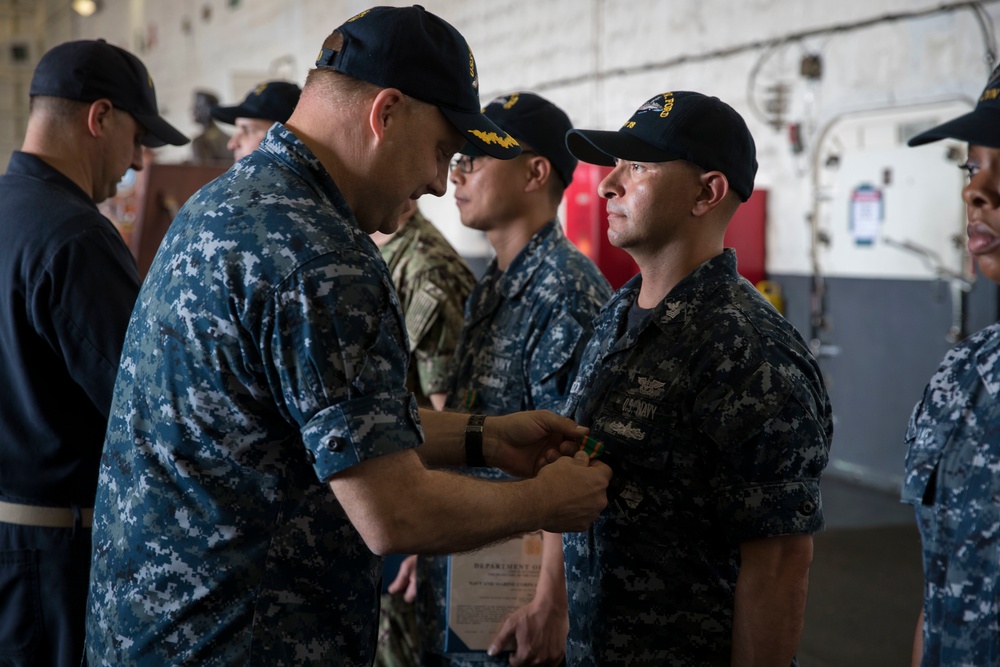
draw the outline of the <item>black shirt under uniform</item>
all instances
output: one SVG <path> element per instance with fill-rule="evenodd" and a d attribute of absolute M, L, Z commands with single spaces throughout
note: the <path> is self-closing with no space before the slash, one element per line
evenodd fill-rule
<path fill-rule="evenodd" d="M 103 440 L 125 332 L 140 284 L 134 259 L 114 225 L 100 213 L 88 195 L 66 177 L 33 155 L 14 151 L 6 174 L 0 177 L 0 392 L 0 499 L 38 505 L 92 507 Z"/>
<path fill-rule="evenodd" d="M 14 152 L 6 174 L 0 177 L 0 500 L 29 505 L 86 508 L 94 505 L 99 463 L 123 341 L 140 283 L 135 262 L 119 233 L 79 186 L 32 154 Z M 91 533 L 79 518 L 75 528 L 47 528 L 0 522 L 0 663 L 78 667 L 83 653 L 84 623 L 91 551 Z"/>

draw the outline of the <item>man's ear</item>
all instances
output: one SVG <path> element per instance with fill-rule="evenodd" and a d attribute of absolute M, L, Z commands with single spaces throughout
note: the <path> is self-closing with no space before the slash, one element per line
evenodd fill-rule
<path fill-rule="evenodd" d="M 707 214 L 724 201 L 729 191 L 728 179 L 720 171 L 709 171 L 700 175 L 700 190 L 697 196 L 692 209 L 692 215 L 699 216 Z"/>
<path fill-rule="evenodd" d="M 110 101 L 102 98 L 91 103 L 87 112 L 87 124 L 88 130 L 93 137 L 100 137 L 107 131 L 114 108 Z"/>
<path fill-rule="evenodd" d="M 392 87 L 379 91 L 372 101 L 370 110 L 369 123 L 370 130 L 375 141 L 382 141 L 391 123 L 399 122 L 406 100 L 402 92 Z"/>
<path fill-rule="evenodd" d="M 545 188 L 546 185 L 553 176 L 551 163 L 547 159 L 540 156 L 532 155 L 528 161 L 528 172 L 527 170 L 528 181 L 525 187 L 525 192 L 529 192 Z"/>

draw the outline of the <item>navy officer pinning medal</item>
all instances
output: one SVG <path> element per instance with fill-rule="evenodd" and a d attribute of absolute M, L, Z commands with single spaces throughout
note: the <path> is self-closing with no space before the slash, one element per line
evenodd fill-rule
<path fill-rule="evenodd" d="M 330 23 L 300 87 L 270 72 L 238 86 L 242 103 L 211 106 L 210 116 L 233 127 L 228 159 L 175 211 L 144 279 L 125 240 L 95 205 L 113 195 L 124 171 L 144 169 L 144 150 L 188 141 L 160 115 L 152 74 L 135 54 L 101 40 L 74 40 L 48 50 L 33 72 L 25 140 L 0 182 L 0 376 L 13 395 L 0 410 L 0 586 L 0 663 L 116 667 L 265 665 L 269 666 L 676 665 L 797 665 L 814 536 L 825 524 L 819 486 L 832 439 L 832 410 L 817 360 L 794 327 L 741 275 L 724 235 L 737 212 L 754 194 L 758 146 L 741 114 L 719 97 L 690 90 L 657 91 L 615 130 L 582 129 L 546 94 L 508 88 L 482 105 L 477 62 L 464 36 L 444 18 L 414 5 L 373 7 Z M 905 498 L 916 505 L 926 552 L 951 553 L 936 532 L 940 508 L 989 487 L 988 466 L 974 456 L 980 415 L 993 414 L 972 357 L 990 345 L 990 327 L 948 357 L 931 383 L 970 408 L 951 441 L 937 437 L 947 417 L 930 395 L 913 412 Z M 990 585 L 973 559 L 954 557 L 929 566 L 915 657 L 942 655 L 938 664 L 973 664 L 996 643 L 995 607 L 980 614 L 938 583 Z M 988 276 L 996 222 L 987 204 L 996 193 L 995 79 L 973 113 L 926 135 L 968 141 L 970 247 Z M 607 212 L 606 240 L 632 258 L 639 271 L 615 290 L 593 258 L 570 238 L 565 219 L 579 192 L 581 163 L 605 169 L 592 191 Z M 450 190 L 460 225 L 481 235 L 489 255 L 476 273 L 416 204 Z M 974 461 L 967 478 L 945 470 L 936 496 L 930 457 Z M 965 545 L 988 529 L 990 514 L 975 516 Z M 957 613 L 969 621 L 963 635 L 949 629 Z"/>
<path fill-rule="evenodd" d="M 420 7 L 374 7 L 341 24 L 326 39 L 290 116 L 271 125 L 258 147 L 192 196 L 177 213 L 142 286 L 124 343 L 97 480 L 90 589 L 86 613 L 86 662 L 92 666 L 185 664 L 370 665 L 375 655 L 382 554 L 461 552 L 529 531 L 583 531 L 605 507 L 610 468 L 581 454 L 562 457 L 587 430 L 551 412 L 538 410 L 486 417 L 421 408 L 406 387 L 409 349 L 405 323 L 388 269 L 369 232 L 394 232 L 411 199 L 445 194 L 450 159 L 468 143 L 498 161 L 518 158 L 517 142 L 479 139 L 508 136 L 482 113 L 466 41 L 452 25 Z M 500 467 L 518 479 L 507 484 L 477 479 L 452 471 L 468 463 Z"/>

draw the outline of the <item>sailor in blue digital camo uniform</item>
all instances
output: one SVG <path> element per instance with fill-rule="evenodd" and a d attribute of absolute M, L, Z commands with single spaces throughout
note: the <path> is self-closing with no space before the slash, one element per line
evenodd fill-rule
<path fill-rule="evenodd" d="M 466 303 L 466 317 L 448 389 L 448 409 L 482 410 L 493 415 L 528 409 L 560 409 L 576 371 L 577 362 L 591 332 L 593 319 L 612 291 L 596 265 L 566 238 L 556 214 L 564 191 L 571 181 L 577 162 L 565 147 L 564 136 L 573 127 L 564 111 L 538 95 L 522 91 L 498 98 L 486 105 L 483 113 L 518 139 L 524 150 L 517 160 L 502 162 L 483 155 L 461 155 L 452 166 L 451 177 L 462 224 L 484 232 L 496 254 Z"/>
<path fill-rule="evenodd" d="M 915 408 L 906 434 L 907 452 L 902 500 L 914 506 L 922 542 L 924 575 L 923 605 L 915 635 L 912 665 L 984 667 L 1000 666 L 1000 473 L 1000 322 L 977 332 L 948 352 Z M 947 138 L 968 142 L 968 157 L 963 167 L 970 177 L 961 195 L 967 207 L 968 249 L 986 278 L 1000 285 L 1000 68 L 993 73 L 974 111 L 930 129 L 910 140 L 911 147 Z"/>
<path fill-rule="evenodd" d="M 531 409 L 561 410 L 598 312 L 612 291 L 597 266 L 567 239 L 556 216 L 564 191 L 571 181 L 577 162 L 565 146 L 564 136 L 573 127 L 566 113 L 543 97 L 529 92 L 517 92 L 494 99 L 484 109 L 484 114 L 522 144 L 522 155 L 512 161 L 499 161 L 473 150 L 452 162 L 451 177 L 463 226 L 484 231 L 496 254 L 466 303 L 466 322 L 456 349 L 446 405 L 449 409 L 480 412 L 491 415 Z M 515 664 L 550 664 L 563 658 L 566 632 L 566 606 L 560 537 L 546 535 L 543 557 L 545 571 L 540 578 L 533 603 L 511 615 L 494 642 L 497 652 L 513 639 Z M 507 656 L 491 658 L 478 653 L 444 656 L 447 558 L 419 558 L 418 624 L 423 637 L 424 663 L 462 665 L 474 663 L 506 664 Z M 477 475 L 496 478 L 503 475 L 496 469 L 479 469 Z"/>
<path fill-rule="evenodd" d="M 679 90 L 661 94 L 644 103 L 619 131 L 574 130 L 567 135 L 568 146 L 580 160 L 614 167 L 598 188 L 607 201 L 610 242 L 630 252 L 641 273 L 619 290 L 603 310 L 573 386 L 566 413 L 591 427 L 591 436 L 604 444 L 603 458 L 614 470 L 607 508 L 589 531 L 564 535 L 571 626 L 566 664 L 577 666 L 608 665 L 746 665 L 765 657 L 770 665 L 792 665 L 802 628 L 813 534 L 823 526 L 819 482 L 832 437 L 831 410 L 819 368 L 800 336 L 737 271 L 735 251 L 722 248 L 726 227 L 739 205 L 752 194 L 756 165 L 754 141 L 741 117 L 720 99 Z"/>
<path fill-rule="evenodd" d="M 176 216 L 141 290 L 126 338 L 102 461 L 95 516 L 93 569 L 87 623 L 87 659 L 90 665 L 370 665 L 374 655 L 381 553 L 465 550 L 523 531 L 581 529 L 602 509 L 609 470 L 566 457 L 556 460 L 550 447 L 580 432 L 570 421 L 545 412 L 490 419 L 475 449 L 461 449 L 467 416 L 418 412 L 414 397 L 405 390 L 407 338 L 387 268 L 368 232 L 393 230 L 408 198 L 444 192 L 449 158 L 470 138 L 499 158 L 517 155 L 517 144 L 481 115 L 467 43 L 453 27 L 419 7 L 370 9 L 342 25 L 326 41 L 292 118 L 271 128 L 260 148 L 196 194 Z M 553 461 L 518 489 L 428 469 L 422 464 L 459 465 L 472 455 L 528 477 L 545 460 Z M 514 518 L 490 511 L 499 505 L 517 508 Z M 426 86 L 425 72 L 434 72 L 436 86 Z"/>

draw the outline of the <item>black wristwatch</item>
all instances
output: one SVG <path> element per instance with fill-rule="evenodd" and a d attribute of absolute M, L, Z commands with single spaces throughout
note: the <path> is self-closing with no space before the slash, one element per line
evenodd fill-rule
<path fill-rule="evenodd" d="M 470 417 L 465 429 L 465 441 L 466 463 L 466 467 L 486 467 L 486 464 L 483 452 L 483 426 L 486 416 L 481 414 L 473 414 Z"/>

